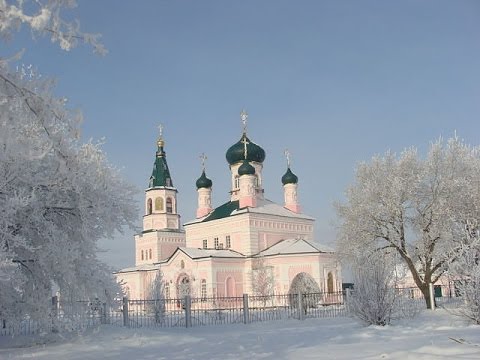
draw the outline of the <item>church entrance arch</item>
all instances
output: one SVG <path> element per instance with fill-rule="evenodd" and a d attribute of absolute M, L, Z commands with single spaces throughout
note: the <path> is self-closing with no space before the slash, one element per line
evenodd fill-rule
<path fill-rule="evenodd" d="M 183 273 L 178 276 L 176 283 L 177 297 L 177 307 L 180 307 L 185 297 L 186 296 L 191 294 L 191 288 L 190 279 L 188 275 L 184 273 Z"/>
<path fill-rule="evenodd" d="M 313 277 L 309 273 L 301 272 L 296 275 L 293 279 L 290 286 L 289 293 L 289 299 L 290 303 L 293 307 L 297 307 L 300 301 L 298 297 L 300 296 L 302 306 L 306 315 L 308 308 L 313 308 L 317 306 L 321 301 L 320 287 Z"/>
<path fill-rule="evenodd" d="M 327 292 L 330 294 L 334 292 L 334 281 L 332 272 L 329 272 L 327 276 Z"/>
<path fill-rule="evenodd" d="M 183 273 L 178 276 L 177 281 L 177 296 L 179 299 L 183 299 L 186 295 L 191 295 L 190 279 L 188 275 L 184 273 Z"/>

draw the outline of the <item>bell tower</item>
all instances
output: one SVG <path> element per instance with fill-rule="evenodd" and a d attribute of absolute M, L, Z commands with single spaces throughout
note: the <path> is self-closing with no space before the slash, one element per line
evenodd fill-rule
<path fill-rule="evenodd" d="M 181 228 L 180 217 L 177 206 L 177 190 L 174 186 L 167 162 L 164 148 L 165 144 L 163 137 L 163 126 L 159 125 L 160 133 L 157 142 L 157 149 L 152 174 L 150 178 L 148 187 L 145 191 L 145 203 L 143 221 L 143 230 L 141 234 L 135 236 L 136 244 L 136 264 L 153 263 L 167 258 L 180 246 L 185 246 L 185 236 L 184 232 Z"/>
<path fill-rule="evenodd" d="M 160 135 L 157 141 L 157 147 L 156 156 L 151 177 L 149 181 L 149 186 L 145 192 L 145 214 L 143 220 L 143 231 L 154 230 L 160 230 L 165 229 L 180 230 L 180 217 L 177 211 L 177 190 L 173 185 L 173 183 L 168 166 L 164 149 L 165 143 L 163 139 L 163 128 L 160 124 Z"/>

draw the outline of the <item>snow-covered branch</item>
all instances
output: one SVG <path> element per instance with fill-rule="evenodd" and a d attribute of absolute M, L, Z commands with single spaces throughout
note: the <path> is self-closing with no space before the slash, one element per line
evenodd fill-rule
<path fill-rule="evenodd" d="M 105 47 L 101 44 L 99 40 L 101 36 L 98 34 L 83 33 L 80 29 L 80 23 L 76 20 L 70 21 L 66 21 L 62 15 L 62 11 L 76 6 L 75 0 L 51 0 L 44 2 L 39 0 L 31 1 L 19 0 L 15 1 L 5 0 L 0 0 L 0 36 L 8 39 L 13 37 L 13 33 L 19 30 L 23 25 L 29 27 L 34 34 L 49 36 L 53 43 L 58 43 L 63 50 L 68 51 L 78 46 L 79 42 L 92 46 L 95 53 L 102 55 L 107 53 Z"/>

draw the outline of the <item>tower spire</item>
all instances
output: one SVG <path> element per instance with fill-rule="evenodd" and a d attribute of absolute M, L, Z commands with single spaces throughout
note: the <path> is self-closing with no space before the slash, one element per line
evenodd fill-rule
<path fill-rule="evenodd" d="M 164 150 L 165 142 L 163 138 L 163 133 L 164 127 L 161 123 L 158 127 L 159 131 L 159 136 L 157 140 L 157 146 L 156 157 L 151 177 L 150 176 L 149 187 L 153 187 L 164 186 L 173 187 L 173 182 L 169 170 L 166 159 L 166 154 Z"/>
<path fill-rule="evenodd" d="M 163 124 L 160 123 L 158 127 L 159 131 L 159 136 L 157 140 L 157 145 L 159 149 L 164 147 L 165 143 L 165 142 L 163 138 L 163 132 L 164 128 Z"/>

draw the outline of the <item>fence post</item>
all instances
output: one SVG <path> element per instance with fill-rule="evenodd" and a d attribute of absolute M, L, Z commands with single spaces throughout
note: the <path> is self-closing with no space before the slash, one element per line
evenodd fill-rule
<path fill-rule="evenodd" d="M 129 321 L 128 304 L 128 299 L 127 297 L 123 297 L 123 305 L 122 309 L 123 315 L 123 326 L 128 327 L 129 325 Z"/>
<path fill-rule="evenodd" d="M 244 324 L 247 324 L 249 321 L 249 311 L 248 298 L 248 294 L 243 294 L 243 320 Z"/>
<path fill-rule="evenodd" d="M 348 313 L 350 312 L 349 307 L 349 302 L 351 294 L 351 290 L 350 288 L 346 288 L 345 294 L 344 305 Z"/>
<path fill-rule="evenodd" d="M 53 317 L 57 318 L 58 314 L 58 298 L 57 296 L 53 296 L 52 299 L 52 317 Z"/>
<path fill-rule="evenodd" d="M 107 324 L 107 305 L 105 301 L 102 305 L 101 323 L 102 324 Z"/>
<path fill-rule="evenodd" d="M 300 291 L 297 295 L 298 307 L 299 314 L 298 312 L 299 321 L 304 319 L 303 308 L 303 299 L 302 295 L 303 295 Z"/>
<path fill-rule="evenodd" d="M 186 295 L 184 299 L 185 318 L 185 322 L 186 328 L 191 327 L 191 299 L 190 295 Z"/>
<path fill-rule="evenodd" d="M 429 283 L 429 287 L 430 303 L 430 307 L 433 312 L 435 309 L 435 303 L 434 290 L 433 283 Z"/>
<path fill-rule="evenodd" d="M 57 296 L 53 296 L 51 299 L 51 306 L 52 304 L 51 311 L 51 320 L 52 326 L 51 331 L 54 333 L 58 332 L 58 330 L 56 324 L 56 320 L 58 320 L 58 298 Z"/>

